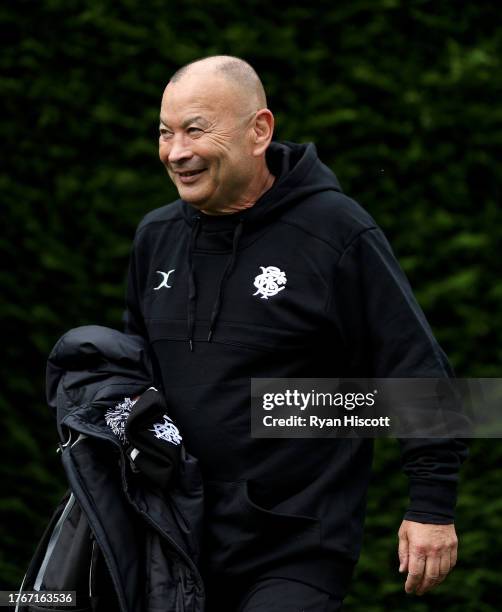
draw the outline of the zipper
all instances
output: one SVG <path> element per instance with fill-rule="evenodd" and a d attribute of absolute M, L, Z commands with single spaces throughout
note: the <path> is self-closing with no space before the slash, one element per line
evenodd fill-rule
<path fill-rule="evenodd" d="M 182 582 L 181 577 L 178 579 L 177 588 L 177 595 L 176 612 L 185 612 L 185 608 L 183 594 L 183 586 Z"/>
<path fill-rule="evenodd" d="M 182 559 L 192 571 L 197 581 L 203 601 L 205 598 L 205 590 L 201 575 L 195 564 L 180 546 L 154 521 L 150 517 L 146 512 L 138 509 L 138 511 L 152 527 L 166 539 L 173 547 Z"/>
<path fill-rule="evenodd" d="M 94 595 L 94 590 L 93 588 L 95 580 L 94 579 L 94 572 L 97 559 L 97 545 L 95 540 L 91 532 L 92 545 L 90 562 L 89 569 L 89 582 L 88 586 L 89 594 L 89 598 L 91 601 Z"/>
<path fill-rule="evenodd" d="M 123 489 L 127 500 L 138 513 L 143 516 L 148 524 L 149 524 L 169 542 L 175 550 L 193 572 L 201 591 L 204 597 L 204 586 L 201 575 L 193 561 L 181 547 L 173 540 L 171 536 L 167 533 L 145 512 L 138 507 L 129 494 L 128 484 L 126 474 L 126 462 L 121 460 L 121 469 L 123 485 Z M 123 451 L 122 447 L 119 442 L 119 447 L 122 452 L 122 455 L 127 457 Z M 178 509 L 175 510 L 179 513 Z"/>

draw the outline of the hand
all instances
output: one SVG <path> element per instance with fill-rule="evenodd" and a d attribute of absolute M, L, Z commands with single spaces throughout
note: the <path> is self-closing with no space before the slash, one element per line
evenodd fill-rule
<path fill-rule="evenodd" d="M 405 590 L 408 594 L 414 592 L 418 595 L 422 595 L 443 581 L 456 563 L 458 542 L 455 530 L 454 524 L 445 525 L 427 524 L 404 520 L 398 532 L 399 542 L 398 553 L 400 562 L 399 571 L 408 573 L 405 585 Z"/>

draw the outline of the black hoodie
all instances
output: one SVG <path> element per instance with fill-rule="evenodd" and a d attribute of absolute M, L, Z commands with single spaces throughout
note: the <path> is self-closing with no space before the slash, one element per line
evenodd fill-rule
<path fill-rule="evenodd" d="M 160 383 L 189 451 L 199 458 L 206 484 L 210 531 L 210 568 L 230 576 L 253 571 L 272 574 L 280 564 L 283 574 L 308 580 L 322 588 L 343 592 L 361 545 L 365 498 L 371 467 L 372 441 L 359 439 L 252 439 L 250 433 L 250 378 L 417 377 L 451 377 L 451 368 L 436 340 L 386 239 L 370 215 L 342 192 L 334 173 L 318 159 L 315 146 L 272 142 L 267 152 L 267 164 L 277 181 L 250 209 L 223 217 L 202 214 L 182 200 L 148 213 L 138 228 L 131 257 L 127 294 L 126 331 L 147 337 L 153 350 Z M 410 480 L 410 504 L 404 518 L 423 523 L 452 523 L 459 467 L 468 452 L 460 440 L 401 440 L 403 467 Z M 272 285 L 265 280 L 273 265 Z M 317 558 L 324 569 L 312 569 Z"/>

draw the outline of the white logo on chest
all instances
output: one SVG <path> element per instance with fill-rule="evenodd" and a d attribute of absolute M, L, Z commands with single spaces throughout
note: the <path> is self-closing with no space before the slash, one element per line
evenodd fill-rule
<path fill-rule="evenodd" d="M 162 288 L 163 287 L 167 288 L 171 288 L 172 285 L 168 285 L 167 283 L 168 279 L 171 274 L 171 273 L 175 271 L 175 269 L 172 269 L 171 271 L 165 272 L 158 270 L 156 272 L 162 275 L 163 279 L 162 280 L 158 286 L 154 288 L 154 290 L 158 290 Z"/>
<path fill-rule="evenodd" d="M 262 299 L 267 299 L 275 295 L 284 289 L 287 281 L 285 273 L 275 266 L 270 266 L 266 267 L 260 266 L 262 273 L 256 276 L 254 280 L 254 286 L 258 290 L 252 295 L 260 295 Z"/>

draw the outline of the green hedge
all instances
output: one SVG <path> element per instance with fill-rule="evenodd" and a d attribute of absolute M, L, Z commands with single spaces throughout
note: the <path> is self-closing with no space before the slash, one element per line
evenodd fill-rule
<path fill-rule="evenodd" d="M 322 159 L 335 170 L 346 192 L 360 201 L 384 228 L 438 337 L 460 376 L 500 376 L 502 356 L 502 285 L 499 258 L 501 244 L 500 169 L 502 130 L 501 31 L 497 3 L 389 0 L 301 3 L 282 9 L 278 3 L 228 0 L 138 1 L 20 0 L 0 7 L 3 47 L 0 82 L 4 109 L 0 135 L 5 150 L 0 176 L 3 198 L 0 236 L 3 343 L 0 406 L 3 428 L 2 495 L 0 501 L 0 581 L 4 587 L 16 587 L 65 482 L 57 456 L 54 421 L 44 402 L 44 371 L 47 355 L 57 338 L 68 329 L 88 322 L 120 327 L 127 258 L 135 226 L 144 213 L 173 199 L 175 194 L 156 156 L 157 122 L 161 92 L 170 75 L 184 62 L 220 52 L 243 56 L 261 73 L 277 123 L 277 139 L 316 142 Z M 498 609 L 502 519 L 500 489 L 502 447 L 496 439 L 473 443 L 471 460 L 464 468 L 457 525 L 460 536 L 460 564 L 438 591 L 422 599 L 405 597 L 397 569 L 396 534 L 406 502 L 406 481 L 400 473 L 396 443 L 380 440 L 370 494 L 365 546 L 346 609 L 366 612 L 440 609 L 483 612 Z"/>

